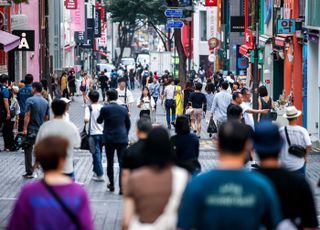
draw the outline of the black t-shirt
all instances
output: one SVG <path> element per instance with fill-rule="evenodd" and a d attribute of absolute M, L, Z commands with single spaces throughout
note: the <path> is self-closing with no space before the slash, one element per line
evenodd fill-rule
<path fill-rule="evenodd" d="M 69 75 L 68 78 L 68 83 L 69 87 L 74 87 L 75 89 L 76 85 L 75 80 L 75 76 L 73 75 Z"/>
<path fill-rule="evenodd" d="M 107 87 L 108 77 L 105 75 L 100 75 L 98 79 L 102 88 L 103 88 Z"/>
<path fill-rule="evenodd" d="M 198 109 L 203 108 L 203 104 L 205 106 L 207 101 L 205 95 L 203 93 L 199 92 L 194 92 L 190 94 L 189 101 L 190 102 L 192 103 L 192 108 Z"/>
<path fill-rule="evenodd" d="M 142 151 L 145 141 L 143 140 L 139 140 L 139 141 L 129 147 L 125 152 L 123 156 L 123 168 L 126 169 L 132 170 L 137 169 L 143 166 Z"/>
<path fill-rule="evenodd" d="M 304 177 L 294 173 L 282 168 L 261 168 L 257 170 L 269 179 L 273 184 L 275 188 L 279 198 L 281 206 L 284 219 L 290 219 L 299 229 L 308 228 L 313 228 L 318 227 L 318 223 L 315 205 L 313 195 L 310 186 Z"/>

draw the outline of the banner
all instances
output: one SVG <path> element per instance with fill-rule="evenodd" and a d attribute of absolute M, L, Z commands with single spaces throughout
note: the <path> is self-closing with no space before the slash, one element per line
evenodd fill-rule
<path fill-rule="evenodd" d="M 101 10 L 99 9 L 98 8 L 95 12 L 95 16 L 94 21 L 95 25 L 94 26 L 94 37 L 97 38 L 97 37 L 101 37 Z"/>
<path fill-rule="evenodd" d="M 71 11 L 71 31 L 75 32 L 76 31 L 82 32 L 85 31 L 85 5 L 84 1 L 86 0 L 77 0 L 77 9 Z"/>
<path fill-rule="evenodd" d="M 217 38 L 218 26 L 218 8 L 216 7 L 212 7 L 207 10 L 207 40 L 209 40 L 211 38 Z"/>

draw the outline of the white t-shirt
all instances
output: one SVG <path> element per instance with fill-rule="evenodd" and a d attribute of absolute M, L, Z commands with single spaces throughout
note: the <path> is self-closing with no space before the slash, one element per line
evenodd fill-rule
<path fill-rule="evenodd" d="M 118 98 L 117 103 L 120 105 L 125 105 L 125 89 L 122 90 L 119 88 L 116 89 L 118 93 Z M 127 105 L 133 103 L 134 101 L 133 95 L 132 95 L 131 91 L 127 89 L 127 99 L 126 103 Z"/>
<path fill-rule="evenodd" d="M 154 97 L 150 97 L 150 100 L 149 97 L 143 97 L 142 99 L 144 103 L 142 105 L 140 109 L 143 110 L 149 110 L 151 111 L 155 106 L 155 102 L 153 98 Z M 140 105 L 140 101 L 141 103 L 140 99 L 137 103 L 137 105 Z"/>
<path fill-rule="evenodd" d="M 243 111 L 243 116 L 245 121 L 245 125 L 246 124 L 250 126 L 254 129 L 254 121 L 253 114 L 251 113 L 246 112 L 247 110 L 251 110 L 252 108 L 250 103 L 248 102 L 243 102 L 240 106 L 242 107 Z"/>
<path fill-rule="evenodd" d="M 74 148 L 79 148 L 81 144 L 81 140 L 80 133 L 78 129 L 72 122 L 64 120 L 65 119 L 54 119 L 44 123 L 40 128 L 38 134 L 37 133 L 36 143 L 45 138 L 51 136 L 58 136 L 66 138 L 69 142 L 69 144 L 66 161 L 65 166 L 64 173 L 69 174 L 74 172 L 73 161 L 73 154 Z"/>
<path fill-rule="evenodd" d="M 299 158 L 293 155 L 288 153 L 288 150 L 289 146 L 287 141 L 284 127 L 280 127 L 280 133 L 284 141 L 284 143 L 283 147 L 281 151 L 281 161 L 282 165 L 290 171 L 294 171 L 298 170 L 304 166 L 305 162 L 304 158 Z M 291 144 L 294 144 L 304 146 L 304 147 L 312 145 L 309 135 L 308 131 L 304 128 L 300 126 L 287 126 L 288 133 Z"/>
<path fill-rule="evenodd" d="M 176 87 L 174 85 L 170 84 L 171 85 L 166 86 L 164 90 L 164 94 L 166 95 L 166 99 L 170 100 L 171 98 L 171 100 L 174 99 L 175 101 L 176 91 Z"/>
<path fill-rule="evenodd" d="M 90 135 L 102 135 L 103 133 L 103 124 L 99 124 L 98 125 L 97 120 L 100 114 L 100 111 L 103 106 L 100 104 L 93 104 L 91 105 L 92 107 L 91 122 Z M 84 119 L 86 120 L 90 120 L 90 111 L 88 106 L 86 106 L 85 111 L 85 115 Z"/>

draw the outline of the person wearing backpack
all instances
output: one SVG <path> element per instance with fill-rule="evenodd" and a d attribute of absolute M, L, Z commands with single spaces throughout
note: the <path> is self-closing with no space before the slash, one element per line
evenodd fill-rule
<path fill-rule="evenodd" d="M 148 70 L 148 68 L 144 68 L 146 69 L 142 72 L 141 76 L 142 74 L 142 89 L 146 86 L 147 82 L 147 78 L 148 78 L 150 74 Z"/>
<path fill-rule="evenodd" d="M 112 89 L 113 87 L 114 89 L 117 88 L 118 73 L 114 70 L 112 70 L 111 73 L 111 85 L 110 83 Z"/>

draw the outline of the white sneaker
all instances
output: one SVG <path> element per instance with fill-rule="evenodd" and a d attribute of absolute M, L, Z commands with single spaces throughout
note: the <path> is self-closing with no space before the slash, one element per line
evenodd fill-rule
<path fill-rule="evenodd" d="M 95 174 L 92 178 L 92 180 L 96 181 L 97 182 L 104 182 L 105 180 L 103 176 L 97 176 Z"/>

